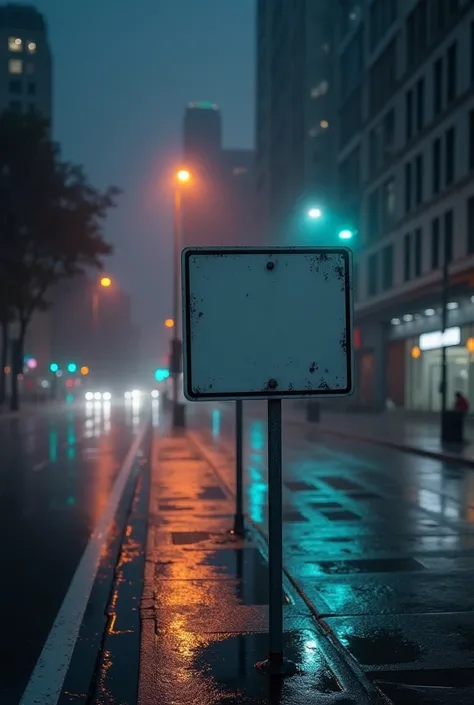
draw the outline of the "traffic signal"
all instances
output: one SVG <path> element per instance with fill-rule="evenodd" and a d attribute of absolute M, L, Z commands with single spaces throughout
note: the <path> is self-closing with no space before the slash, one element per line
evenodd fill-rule
<path fill-rule="evenodd" d="M 167 369 L 160 369 L 160 368 L 155 371 L 155 377 L 156 381 L 161 382 L 168 378 L 170 374 L 169 370 Z"/>
<path fill-rule="evenodd" d="M 89 374 L 89 368 L 86 366 L 82 366 L 80 369 L 80 371 L 81 375 L 85 376 Z"/>
<path fill-rule="evenodd" d="M 77 370 L 77 365 L 74 363 L 72 362 L 68 364 L 67 367 L 68 372 L 73 373 L 75 373 Z"/>
<path fill-rule="evenodd" d="M 49 368 L 52 373 L 54 373 L 58 372 L 59 368 L 59 366 L 57 363 L 53 362 L 51 362 Z"/>

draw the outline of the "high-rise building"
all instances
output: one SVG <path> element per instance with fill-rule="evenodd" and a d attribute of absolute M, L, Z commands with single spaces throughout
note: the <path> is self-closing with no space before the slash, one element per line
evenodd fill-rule
<path fill-rule="evenodd" d="M 191 172 L 193 177 L 190 186 L 183 191 L 183 222 L 182 226 L 183 246 L 217 246 L 254 243 L 254 223 L 253 152 L 248 150 L 222 149 L 222 123 L 220 109 L 216 104 L 205 101 L 190 103 L 185 111 L 183 141 L 183 151 L 184 163 Z"/>
<path fill-rule="evenodd" d="M 334 33 L 337 10 L 335 3 L 324 0 L 300 0 L 296 3 L 289 3 L 282 0 L 259 0 L 257 8 L 257 83 L 256 106 L 256 202 L 258 227 L 270 244 L 299 244 L 311 236 L 304 215 L 313 204 L 332 211 L 335 202 L 336 110 L 334 76 Z"/>
<path fill-rule="evenodd" d="M 471 362 L 474 345 L 474 63 L 474 8 L 471 0 L 375 0 L 371 2 L 346 2 L 339 2 L 338 34 L 339 122 L 338 176 L 341 202 L 360 215 L 359 238 L 356 249 L 357 403 L 369 407 L 381 407 L 387 399 L 413 410 L 438 410 L 442 401 L 440 393 L 442 349 L 445 345 L 448 365 L 447 385 L 448 405 L 457 389 L 474 400 L 474 367 Z M 443 287 L 447 283 L 448 332 L 442 335 Z M 448 268 L 448 278 L 442 277 L 445 256 Z"/>
<path fill-rule="evenodd" d="M 0 5 L 0 112 L 8 109 L 20 112 L 35 110 L 49 120 L 52 118 L 52 61 L 48 40 L 46 23 L 41 13 L 34 6 L 12 4 Z"/>

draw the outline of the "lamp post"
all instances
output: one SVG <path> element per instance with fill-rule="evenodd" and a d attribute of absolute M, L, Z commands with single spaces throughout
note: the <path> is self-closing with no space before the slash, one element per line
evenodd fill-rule
<path fill-rule="evenodd" d="M 441 380 L 440 384 L 441 400 L 441 441 L 450 440 L 446 437 L 449 433 L 446 428 L 447 390 L 447 354 L 446 345 L 444 344 L 445 332 L 447 328 L 449 290 L 449 263 L 448 240 L 444 232 L 443 245 L 442 293 L 441 300 L 442 307 L 441 334 L 441 353 L 442 357 L 441 364 Z"/>
<path fill-rule="evenodd" d="M 185 420 L 184 405 L 179 402 L 179 380 L 182 370 L 182 344 L 179 336 L 180 304 L 179 288 L 180 280 L 180 254 L 182 209 L 182 188 L 192 179 L 189 171 L 181 168 L 176 174 L 176 183 L 174 193 L 173 273 L 173 336 L 171 341 L 170 370 L 173 381 L 173 390 L 172 425 L 173 429 L 184 428 Z"/>

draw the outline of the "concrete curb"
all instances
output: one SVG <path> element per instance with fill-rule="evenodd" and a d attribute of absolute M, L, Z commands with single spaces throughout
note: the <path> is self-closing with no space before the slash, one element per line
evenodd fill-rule
<path fill-rule="evenodd" d="M 467 466 L 474 469 L 474 459 L 464 457 L 453 453 L 438 451 L 433 451 L 415 446 L 403 444 L 385 439 L 380 439 L 361 435 L 344 431 L 335 430 L 325 426 L 315 426 L 315 430 L 319 430 L 322 433 L 345 439 L 387 447 L 406 453 L 419 455 L 433 459 L 457 464 Z M 290 421 L 289 424 L 300 427 L 307 424 L 305 422 Z"/>

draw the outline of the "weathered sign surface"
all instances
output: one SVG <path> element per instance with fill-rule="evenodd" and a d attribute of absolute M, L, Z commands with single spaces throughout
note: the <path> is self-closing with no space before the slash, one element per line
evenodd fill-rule
<path fill-rule="evenodd" d="M 353 390 L 351 251 L 344 247 L 284 248 L 225 248 L 186 248 L 182 254 L 184 368 L 184 394 L 190 400 L 292 398 L 319 396 L 341 396 L 351 394 Z"/>

